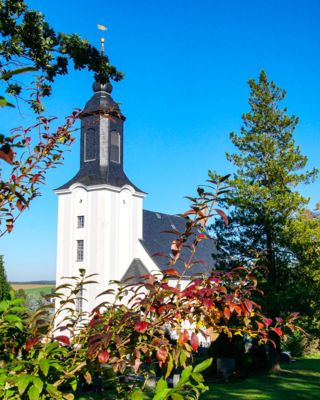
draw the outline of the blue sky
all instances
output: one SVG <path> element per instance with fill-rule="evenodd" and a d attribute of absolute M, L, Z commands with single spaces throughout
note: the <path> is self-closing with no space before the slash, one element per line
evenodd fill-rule
<path fill-rule="evenodd" d="M 295 137 L 303 152 L 309 159 L 309 167 L 320 167 L 319 154 L 320 115 L 319 110 L 320 72 L 320 3 L 316 0 L 266 0 L 200 1 L 182 0 L 126 0 L 108 1 L 85 0 L 52 1 L 28 0 L 29 6 L 44 12 L 48 21 L 57 31 L 78 33 L 98 46 L 100 33 L 96 28 L 97 23 L 107 25 L 106 50 L 112 63 L 125 73 L 125 80 L 114 84 L 113 97 L 119 102 L 127 119 L 125 125 L 125 169 L 128 176 L 136 185 L 149 194 L 145 201 L 145 208 L 170 213 L 182 212 L 188 205 L 182 196 L 193 194 L 197 185 L 205 181 L 209 168 L 225 174 L 232 171 L 231 165 L 226 162 L 225 152 L 234 150 L 229 139 L 230 131 L 239 131 L 242 114 L 248 110 L 248 79 L 257 78 L 261 69 L 282 88 L 286 89 L 287 95 L 284 105 L 288 107 L 289 113 L 301 117 Z M 13 232 L 0 240 L 0 253 L 5 255 L 7 273 L 10 280 L 55 279 L 57 199 L 52 189 L 59 187 L 76 173 L 79 162 L 79 147 L 77 142 L 65 158 L 64 165 L 50 172 L 42 194 L 19 219 Z M 74 108 L 83 106 L 92 94 L 92 75 L 84 71 L 76 72 L 70 70 L 69 76 L 59 78 L 54 86 L 54 93 L 48 104 L 48 113 L 63 118 Z M 319 181 L 300 189 L 304 195 L 311 197 L 311 208 L 320 198 Z M 19 115 L 15 115 L 14 120 L 2 120 L 1 127 L 7 130 L 27 122 Z"/>

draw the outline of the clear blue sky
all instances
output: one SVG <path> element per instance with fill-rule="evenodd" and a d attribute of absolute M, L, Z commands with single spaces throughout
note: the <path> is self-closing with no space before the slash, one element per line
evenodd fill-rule
<path fill-rule="evenodd" d="M 43 11 L 49 23 L 58 31 L 78 33 L 98 46 L 100 34 L 95 27 L 97 23 L 107 25 L 106 50 L 112 63 L 125 73 L 125 80 L 114 85 L 113 98 L 120 103 L 127 120 L 125 124 L 125 167 L 127 174 L 134 183 L 149 194 L 145 201 L 145 208 L 170 213 L 182 212 L 188 206 L 182 196 L 193 194 L 197 185 L 206 180 L 208 168 L 223 173 L 233 171 L 225 159 L 225 151 L 233 151 L 228 135 L 232 131 L 239 131 L 242 113 L 248 110 L 248 78 L 258 77 L 260 69 L 265 69 L 269 77 L 287 91 L 286 105 L 290 113 L 301 117 L 295 139 L 309 159 L 309 166 L 320 167 L 319 154 L 320 115 L 319 110 L 320 78 L 320 2 L 316 0 L 241 0 L 197 0 L 134 0 L 101 1 L 91 0 L 46 1 L 28 0 L 30 7 Z M 52 190 L 66 182 L 78 170 L 79 148 L 76 143 L 66 156 L 64 165 L 50 172 L 42 194 L 20 218 L 13 232 L 0 240 L 0 254 L 5 254 L 7 272 L 10 280 L 55 279 L 57 199 Z M 54 94 L 48 104 L 48 113 L 62 117 L 76 107 L 82 107 L 92 94 L 91 86 L 93 79 L 89 72 L 71 72 L 68 77 L 58 78 L 54 88 Z M 315 184 L 302 188 L 303 194 L 311 197 L 311 207 L 320 199 L 319 180 Z M 12 122 L 2 121 L 2 129 L 13 128 Z M 25 124 L 17 115 L 13 126 Z"/>

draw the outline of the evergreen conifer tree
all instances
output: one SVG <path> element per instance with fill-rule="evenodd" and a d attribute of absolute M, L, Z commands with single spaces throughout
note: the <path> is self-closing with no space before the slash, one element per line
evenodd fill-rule
<path fill-rule="evenodd" d="M 266 73 L 261 71 L 258 81 L 249 80 L 250 94 L 249 99 L 250 111 L 242 116 L 243 124 L 240 134 L 230 133 L 230 139 L 238 151 L 233 154 L 227 153 L 227 159 L 236 167 L 236 171 L 230 183 L 233 189 L 226 196 L 226 202 L 229 209 L 229 226 L 218 220 L 212 230 L 217 239 L 218 257 L 218 268 L 231 268 L 242 264 L 258 266 L 259 287 L 263 290 L 264 296 L 259 301 L 265 313 L 272 318 L 296 311 L 306 312 L 305 302 L 299 302 L 299 298 L 308 292 L 307 279 L 301 280 L 304 266 L 301 262 L 297 249 L 301 252 L 302 246 L 296 242 L 295 250 L 292 244 L 294 236 L 293 222 L 304 210 L 308 201 L 297 190 L 297 185 L 314 181 L 318 170 L 305 171 L 307 157 L 301 154 L 300 148 L 295 143 L 293 134 L 298 123 L 298 117 L 287 115 L 287 109 L 279 107 L 286 94 L 285 91 L 277 87 L 273 81 L 269 82 Z M 278 335 L 273 336 L 277 346 L 276 352 L 271 349 L 269 355 L 269 367 L 274 368 L 279 360 L 280 342 Z M 306 300 L 311 305 L 312 299 Z"/>
<path fill-rule="evenodd" d="M 9 298 L 9 296 L 11 288 L 7 280 L 4 264 L 4 256 L 2 255 L 0 255 L 0 301 L 5 299 Z"/>
<path fill-rule="evenodd" d="M 219 252 L 218 263 L 220 268 L 229 268 L 243 264 L 261 266 L 260 286 L 264 292 L 264 297 L 260 300 L 266 314 L 273 318 L 292 311 L 299 311 L 299 298 L 304 294 L 298 282 L 301 274 L 299 260 L 292 247 L 288 245 L 288 226 L 306 206 L 308 200 L 297 191 L 297 185 L 313 181 L 317 174 L 317 170 L 305 171 L 307 157 L 301 154 L 299 146 L 295 143 L 293 135 L 298 122 L 298 117 L 288 115 L 286 108 L 281 108 L 280 103 L 286 95 L 285 91 L 277 87 L 274 82 L 268 80 L 266 73 L 261 71 L 258 81 L 249 80 L 250 91 L 249 102 L 250 110 L 242 116 L 243 124 L 240 134 L 230 133 L 230 139 L 238 151 L 233 154 L 227 154 L 227 158 L 237 169 L 230 183 L 233 188 L 226 198 L 229 209 L 229 225 L 225 226 L 220 220 L 211 228 L 216 238 Z"/>

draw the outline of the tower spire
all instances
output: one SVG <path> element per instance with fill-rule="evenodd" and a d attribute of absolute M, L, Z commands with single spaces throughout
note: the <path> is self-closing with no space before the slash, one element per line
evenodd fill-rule
<path fill-rule="evenodd" d="M 103 34 L 102 35 L 100 40 L 101 46 L 101 55 L 104 55 L 105 48 L 104 46 L 105 40 Z M 107 31 L 107 27 L 103 26 L 105 25 L 97 24 L 97 28 L 101 31 L 103 31 L 101 32 Z"/>

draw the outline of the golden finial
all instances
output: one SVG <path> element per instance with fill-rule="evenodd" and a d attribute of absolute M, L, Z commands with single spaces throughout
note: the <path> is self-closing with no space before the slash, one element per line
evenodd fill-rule
<path fill-rule="evenodd" d="M 101 53 L 104 54 L 104 44 L 105 40 L 103 36 L 102 36 L 100 40 L 101 46 Z M 98 24 L 97 23 L 97 28 L 102 31 L 107 31 L 107 29 L 104 25 Z"/>

